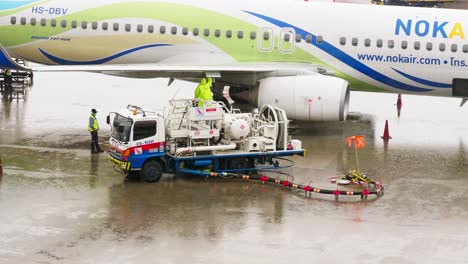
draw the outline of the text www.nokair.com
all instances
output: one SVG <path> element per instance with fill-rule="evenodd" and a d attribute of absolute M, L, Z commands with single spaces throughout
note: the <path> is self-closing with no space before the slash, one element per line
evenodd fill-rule
<path fill-rule="evenodd" d="M 434 65 L 443 65 L 441 64 L 448 65 L 458 67 L 468 67 L 468 63 L 462 59 L 458 59 L 454 57 L 451 57 L 447 59 L 432 58 L 426 57 L 419 57 L 411 55 L 407 56 L 399 54 L 397 55 L 387 55 L 365 54 L 358 54 L 358 59 L 361 61 L 387 62 L 393 63 L 408 64 Z"/>

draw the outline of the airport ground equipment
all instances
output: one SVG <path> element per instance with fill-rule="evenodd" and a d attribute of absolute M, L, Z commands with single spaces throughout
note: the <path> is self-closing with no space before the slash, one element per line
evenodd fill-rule
<path fill-rule="evenodd" d="M 322 188 L 314 187 L 310 184 L 299 184 L 295 183 L 288 178 L 273 177 L 264 175 L 251 175 L 229 174 L 225 173 L 220 177 L 240 178 L 247 181 L 259 181 L 263 183 L 273 183 L 277 185 L 283 186 L 292 190 L 299 191 L 303 191 L 306 196 L 310 197 L 314 194 L 323 194 L 334 195 L 336 200 L 341 196 L 360 196 L 362 200 L 367 200 L 370 195 L 376 195 L 376 197 L 384 195 L 384 185 L 373 180 L 369 178 L 360 178 L 365 182 L 369 184 L 360 186 L 365 187 L 360 190 L 340 190 L 337 184 L 335 189 L 326 189 Z M 348 173 L 353 172 L 352 179 L 355 179 L 355 174 L 356 170 L 349 170 L 346 174 L 346 178 L 348 177 Z M 360 180 L 356 180 L 356 182 L 360 182 Z"/>
<path fill-rule="evenodd" d="M 312 181 L 306 184 L 299 184 L 294 182 L 294 177 L 287 174 L 274 171 L 278 176 L 275 177 L 264 175 L 272 171 L 264 171 L 260 170 L 259 172 L 264 174 L 245 174 L 224 172 L 220 173 L 206 172 L 203 171 L 199 174 L 208 177 L 214 177 L 227 178 L 231 179 L 235 178 L 250 182 L 261 182 L 262 184 L 271 183 L 288 189 L 292 191 L 303 192 L 306 197 L 310 197 L 314 194 L 320 195 L 321 194 L 334 196 L 337 201 L 341 195 L 351 197 L 360 196 L 362 200 L 367 200 L 370 195 L 375 195 L 375 199 L 384 195 L 385 188 L 383 184 L 366 177 L 355 170 L 350 170 L 346 172 L 344 177 L 340 180 L 355 179 L 355 183 L 360 185 L 360 189 L 351 189 L 345 190 L 339 186 L 349 184 L 354 181 L 349 180 L 348 183 L 338 183 L 334 189 L 330 189 L 320 188 L 312 185 Z M 329 178 L 333 184 L 337 183 L 337 177 L 336 176 Z"/>
<path fill-rule="evenodd" d="M 2 99 L 6 100 L 21 99 L 25 99 L 27 95 L 27 88 L 33 84 L 33 73 L 30 71 L 20 70 L 16 69 L 11 71 L 12 77 L 12 85 L 11 89 L 7 89 L 4 79 L 5 79 L 5 73 L 6 69 L 0 69 L 0 92 Z M 27 63 L 21 59 L 13 58 L 14 61 L 20 65 L 27 66 Z"/>
<path fill-rule="evenodd" d="M 33 75 L 32 71 L 28 71 L 15 69 L 11 70 L 13 83 L 13 87 L 18 87 L 23 86 L 32 85 L 33 81 Z M 0 69 L 0 90 L 3 91 L 5 87 L 4 80 L 5 69 Z M 27 66 L 27 64 L 24 60 L 15 58 L 13 58 L 14 61 L 20 65 Z"/>
<path fill-rule="evenodd" d="M 342 185 L 356 184 L 377 187 L 382 184 L 370 178 L 365 174 L 362 173 L 356 169 L 351 169 L 346 171 L 342 177 L 331 177 L 330 180 L 332 183 L 336 183 Z"/>
<path fill-rule="evenodd" d="M 261 107 L 257 114 L 247 113 L 229 109 L 221 102 L 205 102 L 204 107 L 198 107 L 198 101 L 190 99 L 171 100 L 163 115 L 130 105 L 118 112 L 111 113 L 106 120 L 111 125 L 112 135 L 110 139 L 109 158 L 116 168 L 131 177 L 138 176 L 148 182 L 158 181 L 163 173 L 207 176 L 253 172 L 260 168 L 265 169 L 278 169 L 287 166 L 292 166 L 292 162 L 283 157 L 296 155 L 305 156 L 306 152 L 303 148 L 300 140 L 291 140 L 288 131 L 289 121 L 283 109 L 270 105 L 265 105 Z"/>

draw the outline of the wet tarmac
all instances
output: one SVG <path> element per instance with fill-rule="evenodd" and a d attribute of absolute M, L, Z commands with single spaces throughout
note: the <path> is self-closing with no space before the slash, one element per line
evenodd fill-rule
<path fill-rule="evenodd" d="M 89 150 L 89 137 L 86 127 L 90 108 L 98 109 L 102 146 L 110 132 L 104 120 L 107 113 L 130 104 L 137 104 L 151 109 L 162 108 L 167 98 L 191 96 L 194 85 L 178 81 L 167 89 L 167 80 L 136 80 L 110 77 L 96 74 L 36 74 L 35 86 L 30 89 L 26 100 L 0 101 L 0 151 L 5 173 L 0 182 L 0 263 L 320 263 L 466 263 L 468 256 L 468 108 L 459 108 L 459 99 L 403 95 L 403 108 L 398 119 L 395 94 L 352 93 L 350 120 L 346 122 L 319 124 L 295 123 L 295 137 L 301 139 L 309 154 L 307 158 L 295 157 L 296 166 L 286 172 L 294 176 L 296 182 L 334 188 L 328 178 L 356 165 L 354 151 L 346 148 L 345 137 L 364 134 L 367 146 L 359 151 L 360 168 L 370 176 L 382 180 L 387 188 L 384 197 L 362 201 L 357 197 L 343 197 L 338 202 L 332 197 L 315 195 L 305 199 L 304 194 L 286 190 L 277 186 L 231 180 L 192 178 L 177 178 L 167 175 L 157 184 L 125 181 L 108 163 L 105 155 L 90 155 Z M 389 120 L 391 140 L 385 145 L 381 138 L 385 120 Z"/>

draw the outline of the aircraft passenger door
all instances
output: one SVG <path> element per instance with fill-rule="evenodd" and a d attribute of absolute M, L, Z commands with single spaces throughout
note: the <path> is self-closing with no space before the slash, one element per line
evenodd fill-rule
<path fill-rule="evenodd" d="M 280 37 L 278 41 L 279 43 L 279 48 L 280 52 L 289 54 L 293 52 L 294 51 L 295 37 L 295 30 L 292 28 L 282 28 L 280 32 Z"/>
<path fill-rule="evenodd" d="M 273 28 L 264 27 L 259 29 L 258 42 L 258 49 L 263 52 L 269 52 L 273 51 L 274 47 L 274 41 Z"/>

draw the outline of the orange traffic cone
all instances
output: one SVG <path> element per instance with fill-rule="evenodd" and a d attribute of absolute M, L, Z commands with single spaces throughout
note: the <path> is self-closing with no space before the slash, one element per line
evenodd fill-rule
<path fill-rule="evenodd" d="M 402 106 L 402 101 L 401 94 L 398 94 L 397 105 L 396 103 L 397 108 L 397 112 L 399 118 L 400 117 Z"/>
<path fill-rule="evenodd" d="M 389 135 L 388 120 L 386 120 L 384 132 L 384 134 L 381 138 L 384 140 L 388 140 L 393 138 Z"/>

